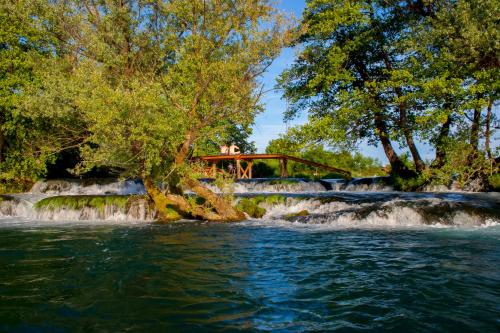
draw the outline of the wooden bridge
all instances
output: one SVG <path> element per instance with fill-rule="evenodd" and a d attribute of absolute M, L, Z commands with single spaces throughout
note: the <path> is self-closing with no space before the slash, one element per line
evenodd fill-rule
<path fill-rule="evenodd" d="M 217 171 L 217 162 L 222 161 L 236 161 L 236 179 L 252 179 L 252 169 L 254 160 L 274 159 L 279 160 L 280 170 L 280 176 L 284 178 L 288 177 L 287 164 L 288 160 L 294 161 L 300 163 L 322 169 L 339 174 L 348 179 L 352 178 L 350 171 L 345 170 L 314 162 L 292 156 L 280 154 L 240 154 L 236 155 L 223 155 L 201 156 L 195 158 L 195 160 L 199 160 L 207 162 L 210 166 L 205 169 L 205 173 L 209 177 L 215 178 Z M 246 166 L 243 166 L 241 162 L 245 162 Z"/>

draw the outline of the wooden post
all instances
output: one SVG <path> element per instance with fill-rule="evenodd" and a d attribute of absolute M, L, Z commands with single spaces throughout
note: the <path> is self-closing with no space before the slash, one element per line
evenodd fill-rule
<path fill-rule="evenodd" d="M 244 179 L 251 179 L 252 177 L 252 170 L 253 162 L 251 161 L 245 161 L 247 165 L 246 166 L 245 168 L 241 167 L 241 178 Z"/>
<path fill-rule="evenodd" d="M 237 159 L 236 162 L 237 178 L 238 179 L 242 178 L 241 177 L 241 164 L 239 159 Z"/>
<path fill-rule="evenodd" d="M 216 178 L 217 169 L 216 168 L 216 163 L 214 163 L 216 162 L 212 163 L 212 167 L 211 171 L 212 175 L 212 178 Z"/>
<path fill-rule="evenodd" d="M 282 178 L 286 178 L 288 177 L 287 164 L 287 159 L 285 158 L 283 158 L 279 160 L 280 168 L 280 177 Z"/>

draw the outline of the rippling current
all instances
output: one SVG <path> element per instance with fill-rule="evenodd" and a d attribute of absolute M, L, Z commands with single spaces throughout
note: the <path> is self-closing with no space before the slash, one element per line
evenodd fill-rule
<path fill-rule="evenodd" d="M 149 223 L 127 224 L 58 224 L 12 223 L 12 218 L 1 221 L 0 235 L 0 332 L 193 332 L 272 331 L 285 332 L 324 331 L 347 332 L 498 332 L 500 325 L 500 226 L 468 228 L 440 228 L 320 229 L 259 223 L 252 221 L 236 224 L 181 222 L 168 225 Z"/>

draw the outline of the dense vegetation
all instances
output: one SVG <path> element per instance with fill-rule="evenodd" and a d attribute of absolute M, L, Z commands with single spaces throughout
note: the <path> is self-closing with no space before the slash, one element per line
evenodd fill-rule
<path fill-rule="evenodd" d="M 304 144 L 324 143 L 337 149 L 351 149 L 362 141 L 382 146 L 395 176 L 402 179 L 402 187 L 414 188 L 429 182 L 447 184 L 454 178 L 463 188 L 486 189 L 498 170 L 497 151 L 492 143 L 493 131 L 498 127 L 495 111 L 499 85 L 499 33 L 500 8 L 495 0 L 456 1 L 452 0 L 362 1 L 334 0 L 308 0 L 302 23 L 303 32 L 297 42 L 302 48 L 293 66 L 282 74 L 279 83 L 291 105 L 285 116 L 289 119 L 307 109 L 309 116 L 308 124 L 291 129 L 285 137 Z M 416 144 L 417 140 L 432 145 L 436 156 L 430 161 L 424 160 Z M 396 144 L 408 153 L 409 159 L 396 153 Z"/>
<path fill-rule="evenodd" d="M 77 149 L 79 163 L 70 171 L 79 174 L 105 167 L 124 177 L 142 178 L 162 220 L 170 220 L 172 208 L 181 215 L 210 220 L 237 220 L 245 217 L 227 199 L 215 194 L 198 181 L 197 166 L 189 162 L 193 151 L 209 150 L 211 144 L 245 137 L 256 113 L 261 111 L 259 77 L 291 37 L 288 21 L 266 0 L 209 1 L 205 0 L 137 1 L 72 0 L 67 1 L 20 0 L 0 3 L 0 46 L 1 58 L 0 95 L 0 171 L 2 180 L 29 181 L 46 173 L 48 165 L 55 162 L 60 152 Z M 201 204 L 184 196 L 183 191 L 186 187 L 204 199 Z M 169 184 L 166 189 L 158 187 L 160 183 Z"/>

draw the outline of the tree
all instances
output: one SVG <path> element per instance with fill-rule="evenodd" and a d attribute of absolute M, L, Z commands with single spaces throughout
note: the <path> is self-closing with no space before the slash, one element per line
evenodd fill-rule
<path fill-rule="evenodd" d="M 188 158 L 196 142 L 225 136 L 226 130 L 232 126 L 248 126 L 260 108 L 258 78 L 289 39 L 290 33 L 281 16 L 267 0 L 202 0 L 130 1 L 88 1 L 56 1 L 48 3 L 50 15 L 42 20 L 49 23 L 48 31 L 63 43 L 66 52 L 64 57 L 50 60 L 39 66 L 40 75 L 44 77 L 44 85 L 32 95 L 29 108 L 40 114 L 78 116 L 87 126 L 87 134 L 80 146 L 83 160 L 77 171 L 85 171 L 97 166 L 110 166 L 122 171 L 123 176 L 142 178 L 149 194 L 156 206 L 160 219 L 167 220 L 188 216 L 210 220 L 238 220 L 244 218 L 243 213 L 232 207 L 229 201 L 211 191 L 196 179 L 197 173 Z M 186 187 L 204 199 L 204 204 L 200 205 L 182 194 Z M 160 183 L 168 184 L 166 191 L 159 188 Z"/>
<path fill-rule="evenodd" d="M 415 145 L 413 129 L 411 125 L 412 111 L 406 96 L 411 90 L 411 85 L 402 85 L 401 82 L 408 79 L 408 74 L 402 66 L 404 62 L 403 51 L 400 46 L 406 37 L 405 32 L 418 17 L 413 10 L 401 2 L 360 1 L 355 3 L 348 1 L 309 0 L 302 24 L 308 28 L 298 41 L 305 47 L 291 69 L 283 73 L 278 85 L 285 89 L 286 96 L 292 103 L 291 112 L 285 116 L 291 117 L 304 108 L 309 110 L 310 122 L 308 126 L 317 129 L 308 132 L 319 134 L 317 139 L 354 145 L 361 140 L 367 140 L 372 143 L 379 142 L 382 146 L 394 172 L 407 177 L 415 174 L 403 163 L 394 150 L 394 140 L 403 140 L 413 156 L 417 172 L 423 170 L 425 166 Z"/>
<path fill-rule="evenodd" d="M 487 128 L 481 115 L 489 103 L 494 105 L 498 89 L 498 7 L 494 1 L 487 0 L 463 1 L 422 1 L 418 0 L 400 1 L 384 1 L 370 0 L 354 2 L 341 0 L 308 0 L 302 24 L 306 32 L 296 41 L 303 47 L 293 66 L 282 74 L 278 84 L 285 90 L 285 97 L 291 101 L 292 107 L 285 117 L 290 118 L 307 109 L 310 122 L 296 130 L 296 134 L 311 142 L 323 142 L 332 145 L 354 146 L 361 141 L 382 145 L 394 173 L 405 178 L 411 178 L 429 172 L 415 144 L 416 140 L 427 141 L 436 147 L 436 158 L 430 166 L 437 169 L 447 162 L 447 151 L 450 147 L 450 140 L 468 140 L 471 152 L 469 161 L 476 158 L 481 140 L 481 128 Z M 410 153 L 414 165 L 408 166 L 396 153 L 394 147 L 396 143 Z M 487 111 L 488 125 L 492 121 Z"/>
<path fill-rule="evenodd" d="M 490 109 L 492 105 L 497 98 L 499 86 L 499 70 L 500 62 L 498 56 L 499 50 L 498 41 L 500 37 L 498 15 L 500 14 L 496 1 L 484 0 L 474 1 L 443 1 L 440 8 L 428 21 L 429 29 L 414 31 L 416 38 L 414 48 L 417 63 L 428 65 L 420 71 L 422 78 L 422 96 L 429 96 L 433 101 L 441 102 L 443 106 L 430 108 L 432 118 L 444 119 L 443 126 L 447 137 L 450 133 L 449 128 L 452 121 L 459 127 L 463 128 L 468 134 L 466 139 L 469 143 L 471 150 L 471 156 L 478 153 L 482 124 L 482 111 Z M 440 165 L 444 155 L 443 149 L 437 149 L 436 158 Z M 487 117 L 486 128 L 490 127 L 491 115 Z M 439 137 L 437 141 L 442 141 L 443 137 Z"/>
<path fill-rule="evenodd" d="M 70 122 L 74 128 L 78 123 L 75 119 L 63 118 L 56 116 L 47 117 L 40 114 L 36 115 L 31 112 L 26 112 L 24 106 L 26 102 L 28 93 L 40 84 L 40 78 L 36 72 L 37 64 L 51 58 L 57 52 L 52 47 L 58 44 L 45 33 L 41 26 L 32 20 L 32 14 L 43 12 L 43 6 L 41 2 L 20 0 L 13 2 L 1 2 L 0 7 L 0 182 L 15 184 L 23 188 L 45 173 L 48 164 L 55 160 L 56 155 L 62 147 L 70 146 L 75 143 L 74 138 L 67 135 L 67 126 Z"/>

